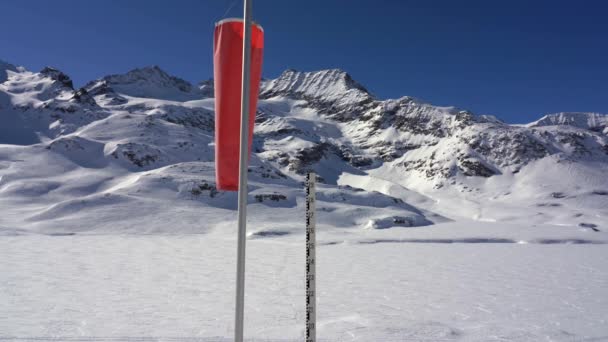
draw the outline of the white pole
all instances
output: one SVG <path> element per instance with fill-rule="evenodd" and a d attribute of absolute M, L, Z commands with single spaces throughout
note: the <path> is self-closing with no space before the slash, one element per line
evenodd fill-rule
<path fill-rule="evenodd" d="M 316 274 L 315 259 L 316 255 L 315 251 L 316 237 L 315 235 L 316 217 L 315 211 L 316 207 L 315 194 L 315 186 L 316 176 L 314 172 L 309 172 L 307 175 L 306 202 L 306 335 L 305 342 L 316 342 Z"/>
<path fill-rule="evenodd" d="M 244 30 L 243 46 L 242 83 L 240 141 L 239 174 L 238 203 L 238 234 L 237 257 L 236 292 L 235 337 L 236 342 L 243 342 L 244 311 L 245 261 L 246 239 L 246 219 L 248 162 L 249 142 L 249 110 L 250 74 L 251 32 L 251 0 L 244 0 L 244 20 L 243 24 Z"/>

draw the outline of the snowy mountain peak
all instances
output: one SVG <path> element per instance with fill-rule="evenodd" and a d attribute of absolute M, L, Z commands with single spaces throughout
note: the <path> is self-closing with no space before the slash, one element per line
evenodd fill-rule
<path fill-rule="evenodd" d="M 0 60 L 0 83 L 2 83 L 8 79 L 7 71 L 17 71 L 17 67 L 9 63 L 2 60 Z"/>
<path fill-rule="evenodd" d="M 337 119 L 342 121 L 353 117 L 353 115 L 359 114 L 361 109 L 376 99 L 363 86 L 358 83 L 347 73 L 339 69 L 331 69 L 312 72 L 301 72 L 290 69 L 282 73 L 278 78 L 263 82 L 260 92 L 260 97 L 264 99 L 279 96 L 295 99 L 306 100 L 310 106 L 319 110 L 325 114 L 333 115 Z"/>
<path fill-rule="evenodd" d="M 174 101 L 187 101 L 202 98 L 200 90 L 193 86 L 189 82 L 177 77 L 170 75 L 157 66 L 148 66 L 141 68 L 136 68 L 124 74 L 120 74 L 110 75 L 89 83 L 85 87 L 90 90 L 92 88 L 103 84 L 106 87 L 117 93 L 134 97 L 149 98 L 153 98 Z"/>
<path fill-rule="evenodd" d="M 128 82 L 134 79 L 143 79 L 149 82 L 155 82 L 159 83 L 166 82 L 173 83 L 184 87 L 183 91 L 189 90 L 185 88 L 191 87 L 190 83 L 179 78 L 172 76 L 166 72 L 156 65 L 151 65 L 153 66 L 148 66 L 134 69 L 122 75 L 111 75 L 105 78 L 110 80 L 117 81 Z"/>
<path fill-rule="evenodd" d="M 589 129 L 597 131 L 600 131 L 608 127 L 608 114 L 572 112 L 564 112 L 562 113 L 551 114 L 543 116 L 542 118 L 527 125 L 527 127 L 537 127 L 548 126 L 563 125 L 572 126 L 585 129 Z"/>
<path fill-rule="evenodd" d="M 312 72 L 300 72 L 293 69 L 288 69 L 281 74 L 278 78 L 265 83 L 261 93 L 267 97 L 286 94 L 293 95 L 299 95 L 306 97 L 330 99 L 334 99 L 346 93 L 351 92 L 363 96 L 371 96 L 367 90 L 361 85 L 352 79 L 350 75 L 344 71 L 339 69 L 330 69 Z"/>
<path fill-rule="evenodd" d="M 40 71 L 40 74 L 50 78 L 64 86 L 68 88 L 73 89 L 73 83 L 71 79 L 68 75 L 57 69 L 56 68 L 47 66 L 48 67 L 46 67 Z"/>

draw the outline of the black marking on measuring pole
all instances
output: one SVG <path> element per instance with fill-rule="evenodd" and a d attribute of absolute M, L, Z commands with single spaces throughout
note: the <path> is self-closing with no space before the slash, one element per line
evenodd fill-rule
<path fill-rule="evenodd" d="M 314 172 L 307 173 L 306 192 L 306 337 L 305 342 L 316 342 L 316 294 L 315 271 L 315 242 L 316 244 L 315 229 L 316 220 L 315 213 L 315 186 L 316 176 Z"/>

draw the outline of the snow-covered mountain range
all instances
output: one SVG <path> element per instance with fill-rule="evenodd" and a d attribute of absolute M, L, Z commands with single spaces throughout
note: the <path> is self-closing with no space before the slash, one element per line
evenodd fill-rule
<path fill-rule="evenodd" d="M 592 231 L 608 229 L 608 115 L 592 113 L 562 113 L 547 115 L 530 124 L 512 125 L 493 117 L 451 107 L 438 107 L 411 97 L 385 100 L 378 99 L 344 71 L 335 69 L 312 72 L 288 70 L 275 79 L 262 81 L 250 173 L 252 236 L 289 234 L 303 227 L 303 182 L 306 171 L 315 170 L 319 176 L 319 224 L 329 229 L 352 230 L 426 225 L 449 220 L 466 219 L 567 225 Z M 0 61 L 0 208 L 0 230 L 7 232 L 203 232 L 213 229 L 234 229 L 236 194 L 217 191 L 214 184 L 213 147 L 214 114 L 213 81 L 205 81 L 195 85 L 170 75 L 157 66 L 135 69 L 125 74 L 105 76 L 76 90 L 69 76 L 49 66 L 38 73 Z"/>

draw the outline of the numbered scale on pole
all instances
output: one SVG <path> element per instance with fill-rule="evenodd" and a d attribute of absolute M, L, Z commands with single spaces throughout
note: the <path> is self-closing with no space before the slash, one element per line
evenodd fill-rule
<path fill-rule="evenodd" d="M 315 264 L 315 226 L 316 222 L 315 215 L 315 186 L 316 176 L 314 172 L 307 173 L 306 192 L 306 342 L 312 342 L 316 341 L 316 301 Z"/>

